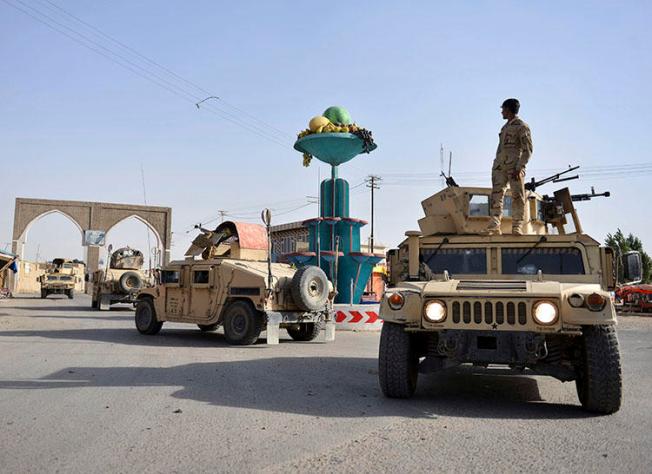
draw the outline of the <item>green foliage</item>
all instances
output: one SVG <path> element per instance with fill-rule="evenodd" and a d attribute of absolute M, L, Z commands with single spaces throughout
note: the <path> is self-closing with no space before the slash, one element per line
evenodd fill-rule
<path fill-rule="evenodd" d="M 630 233 L 629 235 L 625 236 L 621 230 L 619 228 L 615 234 L 608 234 L 605 240 L 605 244 L 610 247 L 613 248 L 617 257 L 629 251 L 640 251 L 643 270 L 643 283 L 650 283 L 652 278 L 652 260 L 648 254 L 644 251 L 642 241 L 637 237 Z M 619 281 L 622 281 L 622 265 L 619 265 Z"/>

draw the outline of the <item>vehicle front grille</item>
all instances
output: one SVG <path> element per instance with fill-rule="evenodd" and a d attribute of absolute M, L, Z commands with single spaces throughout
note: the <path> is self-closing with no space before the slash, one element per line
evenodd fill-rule
<path fill-rule="evenodd" d="M 457 290 L 467 291 L 468 290 L 497 290 L 520 291 L 527 291 L 527 281 L 499 281 L 477 280 L 463 280 L 458 283 Z"/>
<path fill-rule="evenodd" d="M 524 301 L 454 301 L 448 304 L 448 308 L 453 323 L 465 325 L 475 324 L 502 325 L 506 324 L 511 326 L 520 325 L 526 325 L 529 319 L 529 305 Z"/>

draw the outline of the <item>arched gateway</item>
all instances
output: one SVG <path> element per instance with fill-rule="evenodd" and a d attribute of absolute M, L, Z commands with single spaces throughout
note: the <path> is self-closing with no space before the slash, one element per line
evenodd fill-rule
<path fill-rule="evenodd" d="M 23 254 L 25 238 L 31 224 L 43 216 L 51 213 L 58 212 L 69 218 L 79 228 L 83 245 L 87 247 L 87 270 L 92 273 L 99 268 L 99 248 L 104 242 L 93 242 L 94 238 L 108 232 L 113 226 L 126 219 L 134 217 L 143 222 L 157 237 L 159 246 L 163 248 L 162 260 L 164 264 L 169 263 L 171 238 L 171 208 L 155 206 L 93 202 L 24 198 L 16 198 L 13 233 L 12 251 L 20 256 Z"/>

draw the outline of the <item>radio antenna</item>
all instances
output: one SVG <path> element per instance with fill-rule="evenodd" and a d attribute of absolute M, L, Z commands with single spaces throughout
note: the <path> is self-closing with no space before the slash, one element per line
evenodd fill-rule
<path fill-rule="evenodd" d="M 451 176 L 452 160 L 452 158 L 453 154 L 451 150 L 449 153 L 449 159 L 448 174 L 449 178 Z"/>

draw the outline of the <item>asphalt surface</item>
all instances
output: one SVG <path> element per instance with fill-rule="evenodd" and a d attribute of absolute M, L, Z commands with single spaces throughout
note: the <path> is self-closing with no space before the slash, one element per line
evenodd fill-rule
<path fill-rule="evenodd" d="M 620 318 L 619 331 L 625 378 L 624 408 L 612 416 L 591 416 L 580 409 L 573 384 L 542 377 L 475 375 L 462 372 L 421 378 L 416 396 L 410 401 L 384 399 L 377 383 L 378 333 L 338 333 L 334 343 L 295 343 L 286 336 L 278 346 L 230 347 L 219 333 L 203 334 L 190 325 L 165 325 L 158 336 L 140 336 L 133 326 L 133 312 L 127 307 L 106 312 L 89 311 L 90 301 L 83 294 L 71 301 L 53 296 L 45 300 L 24 297 L 0 302 L 0 472 L 390 472 L 512 472 L 516 471 L 599 472 L 650 472 L 652 464 L 652 318 L 632 317 Z"/>

